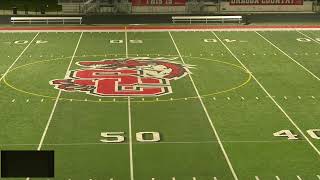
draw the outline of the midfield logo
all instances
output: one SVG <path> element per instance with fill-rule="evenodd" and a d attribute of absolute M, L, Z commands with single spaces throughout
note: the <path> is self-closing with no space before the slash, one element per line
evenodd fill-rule
<path fill-rule="evenodd" d="M 75 63 L 84 68 L 69 71 L 66 79 L 58 79 L 50 81 L 50 84 L 54 86 L 57 89 L 69 92 L 84 92 L 88 94 L 105 97 L 108 96 L 116 97 L 127 96 L 159 96 L 172 93 L 172 89 L 169 81 L 180 79 L 190 73 L 189 70 L 190 65 L 186 65 L 173 62 L 176 58 L 145 58 L 141 57 L 139 58 L 109 59 L 98 61 L 82 61 Z"/>

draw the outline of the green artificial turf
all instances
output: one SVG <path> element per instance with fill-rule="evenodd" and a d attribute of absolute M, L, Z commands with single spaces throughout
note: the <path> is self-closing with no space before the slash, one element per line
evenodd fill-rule
<path fill-rule="evenodd" d="M 55 178 L 48 179 L 67 180 L 231 180 L 320 180 L 320 139 L 320 125 L 319 84 L 320 70 L 320 31 L 302 31 L 303 35 L 296 31 L 261 31 L 257 32 L 91 32 L 45 33 L 0 33 L 0 72 L 1 76 L 0 89 L 0 150 L 30 150 L 43 149 L 55 151 Z M 175 80 L 170 80 L 172 93 L 163 96 L 115 97 L 105 96 L 101 97 L 83 92 L 72 92 L 60 91 L 48 82 L 52 80 L 68 78 L 67 70 L 83 69 L 75 62 L 86 61 L 137 59 L 141 61 L 141 57 L 188 65 L 190 74 Z M 136 132 L 159 132 L 160 142 L 138 142 Z M 107 139 L 100 134 L 106 132 L 123 132 L 124 141 L 119 143 L 107 143 L 100 140 Z M 298 140 L 289 140 L 285 137 L 277 137 L 272 134 L 281 130 L 288 130 L 297 135 Z M 307 130 L 314 129 L 316 137 L 311 137 Z M 113 40 L 122 40 L 122 43 L 109 43 Z M 144 138 L 151 139 L 150 134 Z M 261 37 L 265 37 L 270 43 Z"/>

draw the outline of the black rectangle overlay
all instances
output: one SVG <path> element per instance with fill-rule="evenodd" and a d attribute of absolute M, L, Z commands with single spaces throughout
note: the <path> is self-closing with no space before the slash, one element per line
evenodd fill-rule
<path fill-rule="evenodd" d="M 11 151 L 6 151 L 2 150 L 1 153 L 1 178 L 12 177 L 44 177 L 42 178 L 49 177 L 54 177 L 54 151 L 21 151 L 17 150 Z"/>

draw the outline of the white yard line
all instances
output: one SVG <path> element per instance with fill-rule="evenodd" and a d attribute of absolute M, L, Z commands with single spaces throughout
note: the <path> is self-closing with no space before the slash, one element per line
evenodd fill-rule
<path fill-rule="evenodd" d="M 5 76 L 9 73 L 11 69 L 21 57 L 28 48 L 33 42 L 37 37 L 39 35 L 39 31 L 28 44 L 24 49 L 15 60 L 6 71 L 2 76 L 1 75 L 0 82 L 1 82 Z"/>
<path fill-rule="evenodd" d="M 46 126 L 44 130 L 39 144 L 37 150 L 40 150 L 41 148 L 45 137 L 50 124 L 58 102 L 62 91 L 60 89 L 59 92 L 55 100 L 54 105 L 52 109 L 48 120 Z M 73 60 L 77 51 L 79 45 L 83 34 L 83 32 L 82 32 L 77 43 L 76 47 L 72 56 L 69 64 L 65 74 L 65 79 L 67 75 L 73 62 Z"/>
<path fill-rule="evenodd" d="M 273 102 L 281 111 L 287 118 L 291 123 L 299 132 L 307 141 L 310 145 L 316 152 L 320 157 L 320 152 L 317 148 L 311 141 L 304 133 L 299 127 L 285 111 L 277 102 L 265 88 L 258 80 L 249 70 L 242 62 L 226 45 L 216 34 L 217 33 L 212 32 L 214 35 L 221 43 L 229 52 L 242 66 L 251 76 L 257 83 L 261 88 Z"/>
<path fill-rule="evenodd" d="M 320 78 L 313 73 L 308 69 L 301 64 L 293 58 L 287 54 L 287 53 L 282 50 L 277 46 L 270 41 L 262 35 L 256 31 L 254 32 L 257 34 L 266 41 L 277 49 L 286 56 L 302 68 L 315 78 L 318 80 L 320 80 Z"/>
<path fill-rule="evenodd" d="M 304 180 L 298 175 L 297 174 L 297 179 L 300 180 Z"/>
<path fill-rule="evenodd" d="M 229 158 L 222 143 L 218 133 L 207 110 L 206 106 L 205 106 L 196 86 L 192 77 L 190 73 L 188 73 L 190 80 L 193 86 L 199 100 L 205 113 L 208 120 L 215 135 L 217 139 L 219 145 L 225 158 L 230 169 L 235 180 L 238 180 L 238 178 L 236 174 Z M 173 38 L 170 31 L 168 32 L 173 43 L 180 58 L 183 64 L 186 64 Z"/>
<path fill-rule="evenodd" d="M 129 148 L 130 164 L 130 176 L 131 180 L 134 180 L 134 176 L 133 159 L 133 155 L 132 138 L 132 129 L 131 112 L 131 105 L 130 96 L 128 96 L 128 118 L 129 134 Z M 128 44 L 127 31 L 125 31 L 125 44 L 126 58 L 128 58 Z"/>
<path fill-rule="evenodd" d="M 298 30 L 296 30 L 297 32 L 308 38 L 318 44 L 320 44 L 320 42 L 312 38 Z"/>
<path fill-rule="evenodd" d="M 130 97 L 128 97 L 128 113 L 129 129 L 129 147 L 130 163 L 130 174 L 131 180 L 134 180 L 133 162 L 133 158 L 132 137 L 132 131 L 131 116 L 131 108 Z"/>

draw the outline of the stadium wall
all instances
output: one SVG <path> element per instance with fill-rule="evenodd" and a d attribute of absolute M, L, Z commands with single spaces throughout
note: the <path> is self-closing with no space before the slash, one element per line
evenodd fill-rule
<path fill-rule="evenodd" d="M 136 14 L 140 14 L 155 13 L 159 13 L 163 14 L 167 13 L 172 14 L 182 14 L 186 12 L 186 7 L 184 6 L 132 6 L 132 12 L 130 13 Z"/>
<path fill-rule="evenodd" d="M 313 10 L 313 2 L 311 1 L 306 1 L 302 4 L 304 5 L 230 5 L 230 3 L 228 2 L 221 2 L 221 4 L 220 8 L 221 12 L 312 12 Z"/>

